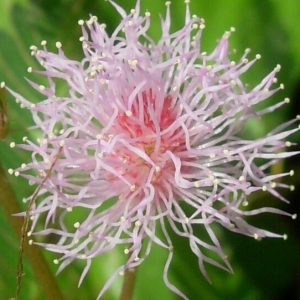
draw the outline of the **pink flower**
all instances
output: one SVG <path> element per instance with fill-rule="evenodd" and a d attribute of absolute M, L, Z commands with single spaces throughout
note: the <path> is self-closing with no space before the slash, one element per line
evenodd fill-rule
<path fill-rule="evenodd" d="M 129 257 L 125 264 L 118 268 L 100 292 L 98 299 L 102 296 L 117 275 L 127 269 L 140 265 L 150 252 L 152 243 L 158 244 L 169 252 L 163 276 L 166 285 L 183 298 L 188 298 L 169 282 L 167 275 L 173 253 L 172 241 L 166 227 L 166 221 L 175 233 L 187 239 L 193 252 L 198 258 L 200 270 L 206 278 L 205 262 L 230 271 L 231 267 L 211 227 L 211 223 L 218 223 L 229 230 L 259 239 L 265 237 L 286 237 L 248 224 L 243 217 L 266 213 L 273 213 L 296 217 L 275 208 L 265 207 L 247 210 L 247 199 L 250 194 L 263 190 L 286 202 L 276 188 L 291 188 L 277 179 L 294 173 L 269 174 L 270 166 L 297 153 L 284 151 L 291 143 L 284 140 L 299 129 L 290 129 L 296 119 L 281 125 L 264 137 L 256 140 L 243 139 L 239 134 L 249 119 L 256 119 L 284 105 L 288 99 L 260 110 L 256 109 L 256 105 L 266 100 L 283 86 L 274 87 L 279 65 L 254 88 L 247 88 L 240 77 L 261 57 L 247 60 L 248 49 L 237 62 L 229 60 L 228 40 L 233 30 L 225 33 L 212 53 L 202 52 L 201 43 L 204 20 L 190 14 L 187 0 L 185 24 L 179 31 L 170 33 L 170 2 L 166 3 L 167 11 L 162 23 L 162 36 L 156 44 L 147 34 L 150 23 L 150 12 L 140 15 L 139 0 L 129 15 L 119 6 L 111 1 L 123 19 L 110 37 L 107 33 L 104 24 L 99 24 L 93 15 L 88 22 L 80 21 L 84 59 L 79 62 L 67 58 L 58 42 L 58 54 L 48 52 L 44 41 L 41 50 L 32 45 L 32 52 L 45 70 L 34 72 L 48 78 L 47 86 L 29 83 L 44 96 L 44 100 L 34 104 L 11 90 L 21 104 L 32 112 L 36 128 L 41 131 L 37 143 L 26 138 L 17 146 L 32 153 L 32 161 L 15 170 L 35 185 L 41 184 L 49 169 L 53 167 L 50 175 L 43 185 L 31 214 L 33 220 L 29 235 L 55 235 L 58 241 L 54 243 L 36 243 L 60 255 L 56 261 L 60 271 L 75 259 L 85 260 L 87 265 L 82 274 L 80 282 L 87 273 L 93 258 L 120 246 Z M 196 226 L 204 226 L 211 240 L 209 244 L 192 232 Z M 66 220 L 76 206 L 82 209 L 81 217 L 70 227 Z M 203 249 L 208 249 L 220 257 L 219 263 L 203 253 Z M 37 225 L 44 216 L 46 221 L 42 230 Z M 157 235 L 156 226 L 161 226 L 164 236 Z M 189 207 L 188 212 L 182 206 Z M 58 84 L 63 81 L 63 88 Z"/>

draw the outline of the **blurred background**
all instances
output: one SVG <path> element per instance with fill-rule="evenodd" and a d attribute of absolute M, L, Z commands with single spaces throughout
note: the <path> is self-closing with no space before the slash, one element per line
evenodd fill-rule
<path fill-rule="evenodd" d="M 208 283 L 199 271 L 196 258 L 191 254 L 187 240 L 174 236 L 175 256 L 169 272 L 170 281 L 178 287 L 192 300 L 269 300 L 300 299 L 300 241 L 299 220 L 293 220 L 287 217 L 271 215 L 251 219 L 251 223 L 279 233 L 288 233 L 288 240 L 274 239 L 266 239 L 258 242 L 253 239 L 228 232 L 218 227 L 214 228 L 234 270 L 234 276 L 214 267 L 206 266 L 213 284 Z M 287 97 L 291 99 L 290 104 L 264 118 L 259 122 L 253 122 L 246 138 L 256 138 L 268 132 L 275 126 L 300 114 L 300 0 L 245 0 L 241 1 L 231 0 L 191 0 L 191 12 L 205 19 L 206 23 L 202 41 L 202 51 L 211 51 L 222 34 L 232 26 L 237 29 L 230 39 L 230 49 L 234 52 L 233 59 L 238 59 L 243 53 L 245 48 L 251 48 L 250 59 L 258 53 L 263 57 L 250 70 L 244 79 L 253 87 L 278 64 L 283 67 L 278 75 L 278 82 L 285 84 L 285 89 L 279 92 L 269 100 L 268 105 Z M 29 46 L 34 45 L 39 46 L 42 40 L 47 40 L 47 49 L 55 51 L 55 42 L 60 41 L 67 56 L 73 59 L 81 60 L 83 56 L 79 39 L 81 35 L 80 28 L 77 23 L 79 19 L 88 19 L 90 14 L 98 16 L 99 22 L 107 24 L 107 31 L 112 32 L 121 19 L 110 3 L 102 0 L 0 0 L 0 82 L 5 81 L 8 86 L 32 101 L 40 99 L 26 81 L 25 76 L 42 84 L 41 79 L 26 72 L 29 66 L 37 68 L 36 62 L 30 55 Z M 95 259 L 91 269 L 81 286 L 77 288 L 78 282 L 84 266 L 81 261 L 74 263 L 55 277 L 66 299 L 76 300 L 87 299 L 95 299 L 104 284 L 123 254 L 113 250 L 109 255 Z M 8 131 L 0 142 L 0 162 L 5 170 L 17 167 L 30 159 L 27 152 L 16 149 L 12 149 L 8 146 L 12 141 L 21 142 L 22 136 L 30 136 L 26 129 L 32 122 L 29 112 L 21 109 L 11 96 L 7 96 L 7 113 L 9 120 Z M 151 299 L 175 300 L 180 298 L 165 287 L 162 277 L 163 269 L 168 252 L 154 246 L 150 256 L 139 268 L 134 300 Z M 13 231 L 0 204 L 0 300 L 6 300 L 14 296 L 16 284 L 15 280 L 19 240 Z M 290 206 L 264 193 L 258 193 L 253 201 L 275 206 L 292 213 L 300 212 L 299 204 L 300 156 L 288 159 L 276 167 L 278 171 L 295 169 L 295 175 L 285 180 L 296 187 L 294 192 L 284 191 L 283 195 L 291 201 Z M 48 299 L 41 289 L 28 261 L 25 256 L 25 274 L 19 300 L 39 300 Z M 165 15 L 165 1 L 157 0 L 141 0 L 142 13 L 148 10 L 151 14 L 151 27 L 148 33 L 157 41 L 161 33 L 159 15 Z M 7 174 L 8 180 L 22 208 L 27 209 L 21 200 L 32 194 L 35 189 L 22 179 Z M 173 31 L 183 26 L 185 6 L 184 0 L 173 0 L 171 7 Z M 122 281 L 119 278 L 102 299 L 109 300 L 117 299 Z M 135 0 L 115 0 L 128 11 L 135 6 Z M 54 274 L 57 268 L 53 263 L 53 254 L 42 251 Z M 289 140 L 300 143 L 300 134 L 294 134 Z M 3 193 L 3 182 L 0 182 L 0 196 L 6 197 Z M 291 150 L 300 150 L 299 146 L 293 146 Z M 2 95 L 2 109 L 5 100 Z"/>

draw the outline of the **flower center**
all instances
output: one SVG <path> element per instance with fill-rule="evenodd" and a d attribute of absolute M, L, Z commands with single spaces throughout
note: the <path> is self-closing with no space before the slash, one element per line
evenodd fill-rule
<path fill-rule="evenodd" d="M 172 101 L 172 96 L 168 94 L 164 97 L 158 98 L 151 88 L 147 91 L 143 91 L 135 97 L 130 110 L 120 113 L 116 119 L 114 130 L 120 136 L 122 136 L 122 142 L 115 144 L 114 149 L 109 155 L 110 160 L 119 162 L 114 164 L 114 168 L 122 175 L 126 182 L 130 182 L 131 186 L 137 187 L 149 183 L 155 185 L 159 185 L 161 178 L 166 174 L 174 171 L 174 164 L 167 153 L 168 150 L 173 153 L 186 149 L 184 132 L 180 126 L 175 123 L 178 116 L 178 105 Z"/>
<path fill-rule="evenodd" d="M 143 91 L 140 96 L 136 96 L 136 97 L 131 110 L 121 114 L 118 117 L 118 122 L 124 131 L 127 131 L 128 135 L 132 138 L 145 137 L 157 134 L 157 131 L 162 131 L 174 122 L 176 115 L 176 110 L 171 106 L 172 102 L 172 98 L 169 94 L 163 99 L 162 103 L 162 107 L 158 107 L 155 95 L 153 93 L 151 88 L 148 93 Z M 158 130 L 157 126 L 159 126 L 159 130 Z"/>

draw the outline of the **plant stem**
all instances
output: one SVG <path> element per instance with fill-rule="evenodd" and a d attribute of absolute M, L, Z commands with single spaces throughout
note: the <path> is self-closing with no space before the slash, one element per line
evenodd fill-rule
<path fill-rule="evenodd" d="M 138 268 L 130 268 L 125 270 L 124 279 L 120 297 L 119 300 L 131 300 L 133 296 L 134 288 L 136 279 L 137 269 Z"/>
<path fill-rule="evenodd" d="M 64 298 L 60 291 L 58 286 L 50 269 L 39 247 L 33 245 L 29 245 L 27 235 L 24 246 L 24 251 L 30 263 L 38 281 L 46 296 L 50 300 L 64 300 Z M 21 212 L 21 208 L 8 181 L 6 174 L 1 165 L 0 166 L 0 204 L 2 206 L 11 226 L 18 237 L 21 238 L 21 232 L 24 218 L 18 217 L 14 217 L 13 214 Z"/>

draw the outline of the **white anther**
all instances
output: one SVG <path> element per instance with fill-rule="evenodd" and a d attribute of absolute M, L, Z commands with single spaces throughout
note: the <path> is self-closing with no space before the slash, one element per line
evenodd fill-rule
<path fill-rule="evenodd" d="M 228 31 L 224 33 L 223 36 L 224 39 L 228 39 L 230 35 L 231 32 Z"/>
<path fill-rule="evenodd" d="M 100 64 L 97 66 L 97 70 L 100 71 L 104 69 L 104 66 L 101 64 Z"/>
<path fill-rule="evenodd" d="M 11 176 L 14 172 L 14 170 L 10 168 L 9 170 L 8 168 L 8 172 Z"/>
<path fill-rule="evenodd" d="M 125 112 L 126 116 L 130 117 L 131 115 L 132 117 L 132 111 L 129 110 Z"/>
<path fill-rule="evenodd" d="M 55 45 L 59 50 L 62 46 L 61 42 L 56 42 Z"/>
<path fill-rule="evenodd" d="M 84 25 L 84 20 L 79 20 L 78 23 L 81 27 L 82 26 Z"/>
<path fill-rule="evenodd" d="M 96 16 L 92 16 L 91 19 L 93 22 L 97 22 L 98 21 L 98 17 Z"/>
<path fill-rule="evenodd" d="M 267 186 L 264 185 L 263 187 L 262 185 L 262 189 L 263 191 L 267 191 Z"/>
<path fill-rule="evenodd" d="M 55 260 L 54 258 L 53 263 L 57 265 L 58 263 L 59 265 L 59 262 L 56 258 Z"/>
<path fill-rule="evenodd" d="M 10 144 L 10 148 L 14 148 L 16 144 L 14 143 L 16 142 L 11 142 Z"/>
<path fill-rule="evenodd" d="M 130 58 L 128 61 L 128 63 L 129 65 L 136 66 L 138 62 L 136 59 L 131 60 Z"/>
<path fill-rule="evenodd" d="M 275 68 L 274 70 L 277 72 L 279 72 L 281 68 L 281 65 L 279 63 Z"/>
<path fill-rule="evenodd" d="M 292 217 L 293 220 L 297 219 L 297 214 L 293 214 Z"/>
<path fill-rule="evenodd" d="M 73 208 L 72 210 L 72 207 L 68 207 L 65 209 L 69 212 L 72 212 Z"/>
<path fill-rule="evenodd" d="M 143 224 L 139 221 L 136 221 L 135 224 L 136 227 L 139 227 Z"/>
<path fill-rule="evenodd" d="M 65 144 L 65 140 L 61 140 L 59 144 L 62 148 Z"/>
<path fill-rule="evenodd" d="M 33 45 L 29 47 L 29 49 L 34 51 L 38 49 L 37 46 Z"/>
<path fill-rule="evenodd" d="M 80 223 L 79 222 L 75 222 L 77 223 L 74 223 L 74 228 L 79 228 L 80 227 Z"/>
<path fill-rule="evenodd" d="M 294 170 L 291 170 L 289 174 L 291 175 L 289 176 L 293 176 L 294 174 Z"/>
<path fill-rule="evenodd" d="M 197 188 L 201 187 L 200 186 L 199 182 L 197 180 L 195 183 L 194 181 L 194 186 Z"/>
<path fill-rule="evenodd" d="M 217 183 L 218 185 L 220 181 L 219 180 L 219 179 L 215 179 L 214 178 L 213 183 L 217 185 Z"/>
<path fill-rule="evenodd" d="M 286 147 L 290 147 L 291 146 L 291 142 L 289 141 L 288 141 L 285 143 Z"/>
<path fill-rule="evenodd" d="M 272 182 L 271 185 L 272 188 L 275 188 L 276 187 L 276 183 L 274 182 Z"/>
<path fill-rule="evenodd" d="M 28 67 L 27 70 L 28 73 L 31 73 L 32 71 L 32 67 Z"/>
<path fill-rule="evenodd" d="M 228 155 L 229 155 L 229 150 L 225 149 L 224 151 L 223 149 L 223 154 Z"/>

